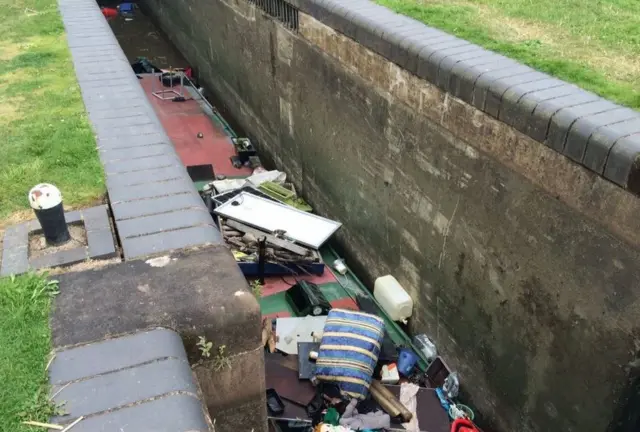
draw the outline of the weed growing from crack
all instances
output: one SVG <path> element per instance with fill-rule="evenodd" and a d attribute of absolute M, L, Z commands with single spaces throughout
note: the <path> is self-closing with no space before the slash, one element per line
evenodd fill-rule
<path fill-rule="evenodd" d="M 218 372 L 226 368 L 231 368 L 231 361 L 226 353 L 226 345 L 221 345 L 217 347 L 217 353 L 212 357 L 213 342 L 207 340 L 205 336 L 200 336 L 198 341 L 197 346 L 201 353 L 202 357 L 194 366 L 202 364 L 205 359 L 210 359 L 214 370 Z"/>
<path fill-rule="evenodd" d="M 254 296 L 259 300 L 262 296 L 263 284 L 261 284 L 259 280 L 254 280 L 250 282 L 250 288 Z"/>

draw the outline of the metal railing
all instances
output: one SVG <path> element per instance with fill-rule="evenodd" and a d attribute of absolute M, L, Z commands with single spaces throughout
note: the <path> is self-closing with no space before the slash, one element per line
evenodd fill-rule
<path fill-rule="evenodd" d="M 249 2 L 254 4 L 269 15 L 275 18 L 291 30 L 296 31 L 298 30 L 299 18 L 299 13 L 297 8 L 283 0 L 248 0 Z"/>

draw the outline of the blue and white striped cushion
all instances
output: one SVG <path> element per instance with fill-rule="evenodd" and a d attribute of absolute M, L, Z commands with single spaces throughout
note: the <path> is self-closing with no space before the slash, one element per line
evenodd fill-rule
<path fill-rule="evenodd" d="M 324 329 L 315 370 L 315 374 L 318 380 L 336 382 L 344 393 L 354 398 L 362 399 L 366 397 L 379 356 L 384 335 L 384 321 L 377 316 L 365 313 L 339 309 L 334 309 L 329 312 Z"/>

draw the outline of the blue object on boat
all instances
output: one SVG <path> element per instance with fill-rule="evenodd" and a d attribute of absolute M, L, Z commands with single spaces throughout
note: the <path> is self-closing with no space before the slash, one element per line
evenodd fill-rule
<path fill-rule="evenodd" d="M 400 351 L 397 366 L 400 373 L 405 376 L 410 376 L 418 360 L 418 356 L 416 355 L 414 351 L 408 348 L 402 348 Z"/>
<path fill-rule="evenodd" d="M 119 11 L 123 14 L 132 14 L 134 11 L 135 6 L 134 3 L 126 2 L 125 3 L 121 3 L 119 6 Z"/>

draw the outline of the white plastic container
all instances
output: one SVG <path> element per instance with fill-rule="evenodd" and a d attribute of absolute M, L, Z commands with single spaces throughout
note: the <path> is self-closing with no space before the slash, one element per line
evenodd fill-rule
<path fill-rule="evenodd" d="M 392 275 L 388 275 L 377 278 L 374 284 L 374 297 L 393 321 L 404 321 L 412 315 L 413 304 L 413 300 Z"/>

